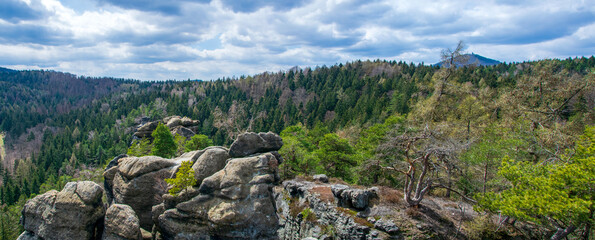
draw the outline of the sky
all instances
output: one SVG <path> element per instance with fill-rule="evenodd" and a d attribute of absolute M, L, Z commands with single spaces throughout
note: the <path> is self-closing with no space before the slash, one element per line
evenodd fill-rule
<path fill-rule="evenodd" d="M 287 70 L 294 66 L 305 67 L 327 66 L 358 60 L 381 59 L 430 64 L 440 61 L 440 50 L 455 47 L 461 39 L 468 47 L 465 51 L 506 62 L 518 62 L 551 58 L 588 57 L 595 54 L 595 2 L 591 0 L 501 0 L 449 0 L 445 1 L 403 0 L 193 0 L 0 0 L 0 66 L 15 69 L 47 69 L 94 77 L 106 76 L 144 80 L 173 80 L 200 79 L 205 80 Z"/>

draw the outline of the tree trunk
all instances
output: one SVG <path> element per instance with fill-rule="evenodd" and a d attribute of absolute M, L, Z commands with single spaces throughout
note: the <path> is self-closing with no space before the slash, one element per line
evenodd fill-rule
<path fill-rule="evenodd" d="M 483 188 L 483 194 L 487 193 L 486 192 L 486 188 L 487 180 L 488 170 L 489 164 L 490 163 L 486 162 L 484 171 Z"/>

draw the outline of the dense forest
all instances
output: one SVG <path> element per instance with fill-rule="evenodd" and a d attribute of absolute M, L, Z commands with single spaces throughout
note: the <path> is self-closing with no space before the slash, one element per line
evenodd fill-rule
<path fill-rule="evenodd" d="M 143 117 L 155 120 L 174 114 L 201 121 L 197 133 L 212 139 L 212 144 L 228 146 L 238 134 L 247 131 L 271 131 L 281 135 L 285 145 L 280 151 L 284 159 L 279 171 L 284 179 L 320 173 L 359 185 L 382 185 L 402 189 L 405 201 L 415 208 L 426 194 L 475 203 L 479 212 L 505 215 L 508 222 L 518 221 L 539 230 L 518 229 L 520 235 L 548 237 L 555 235 L 587 239 L 593 236 L 595 171 L 595 107 L 595 57 L 499 64 L 492 66 L 442 67 L 391 61 L 358 61 L 335 65 L 300 69 L 208 81 L 141 82 L 132 80 L 80 77 L 52 71 L 0 71 L 0 157 L 2 161 L 2 186 L 0 190 L 0 239 L 15 239 L 22 230 L 18 224 L 20 210 L 27 199 L 51 189 L 60 189 L 67 181 L 87 179 L 101 181 L 103 168 L 115 156 L 136 150 L 138 142 L 133 141 L 132 134 Z M 180 147 L 192 143 L 177 141 L 181 151 L 192 149 Z M 497 226 L 484 234 L 496 231 Z"/>

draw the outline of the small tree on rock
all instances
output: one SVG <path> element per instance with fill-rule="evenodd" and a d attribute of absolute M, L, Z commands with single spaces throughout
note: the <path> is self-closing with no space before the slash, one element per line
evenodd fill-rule
<path fill-rule="evenodd" d="M 179 168 L 175 178 L 170 178 L 164 180 L 173 187 L 169 191 L 170 195 L 177 196 L 181 191 L 186 190 L 190 187 L 194 186 L 196 184 L 196 180 L 194 176 L 194 171 L 191 166 L 193 165 L 192 161 L 184 161 Z"/>
<path fill-rule="evenodd" d="M 162 157 L 167 158 L 172 157 L 176 152 L 177 148 L 172 135 L 168 127 L 163 124 L 164 123 L 160 123 L 151 135 L 154 139 L 153 146 L 151 150 L 151 154 Z"/>

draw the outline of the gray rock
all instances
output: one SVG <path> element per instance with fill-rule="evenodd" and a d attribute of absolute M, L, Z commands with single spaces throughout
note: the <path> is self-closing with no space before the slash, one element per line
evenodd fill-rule
<path fill-rule="evenodd" d="M 195 135 L 195 132 L 191 130 L 188 128 L 181 126 L 177 126 L 171 130 L 172 135 L 175 136 L 176 134 L 181 136 L 185 138 L 187 140 L 191 138 L 191 137 Z"/>
<path fill-rule="evenodd" d="M 164 179 L 168 178 L 172 175 L 174 168 L 179 165 L 173 160 L 152 156 L 145 157 L 131 157 L 120 159 L 112 181 L 114 201 L 116 203 L 129 205 L 135 212 L 139 219 L 141 227 L 145 229 L 152 229 L 153 222 L 151 216 L 152 207 L 163 202 L 162 195 L 167 192 L 168 186 Z"/>
<path fill-rule="evenodd" d="M 104 222 L 105 226 L 103 234 L 101 239 L 108 240 L 138 240 L 142 238 L 139 220 L 134 211 L 130 206 L 122 204 L 113 204 L 107 209 Z"/>
<path fill-rule="evenodd" d="M 103 172 L 104 180 L 104 188 L 108 205 L 111 205 L 113 201 L 113 187 L 112 185 L 113 179 L 117 170 L 118 161 L 122 158 L 128 157 L 129 156 L 125 154 L 121 154 L 110 161 L 106 167 L 104 173 Z"/>
<path fill-rule="evenodd" d="M 314 175 L 313 178 L 316 182 L 317 181 L 324 183 L 328 183 L 329 181 L 329 179 L 327 175 L 323 174 L 317 174 L 319 175 Z"/>
<path fill-rule="evenodd" d="M 391 220 L 379 219 L 374 223 L 374 227 L 391 235 L 395 235 L 395 234 L 399 233 L 399 227 L 397 227 L 395 223 Z"/>
<path fill-rule="evenodd" d="M 161 121 L 156 121 L 152 122 L 149 122 L 140 126 L 134 134 L 134 136 L 138 137 L 139 138 L 150 138 L 152 133 L 157 127 L 160 122 Z"/>
<path fill-rule="evenodd" d="M 88 181 L 82 182 L 71 182 L 67 183 L 63 190 L 59 192 L 52 190 L 27 201 L 22 212 L 22 223 L 25 229 L 39 237 L 47 240 L 56 239 L 94 239 L 97 228 L 100 224 L 105 212 L 101 199 L 103 192 L 102 188 L 94 182 Z"/>
<path fill-rule="evenodd" d="M 248 156 L 255 153 L 262 153 L 266 152 L 279 150 L 283 145 L 281 137 L 276 134 L 271 132 L 265 133 L 257 133 L 249 132 L 239 135 L 238 138 L 231 145 L 229 153 L 231 157 L 243 157 Z"/>
<path fill-rule="evenodd" d="M 166 124 L 168 128 L 172 129 L 176 127 L 181 125 L 182 123 L 182 121 L 180 117 L 178 116 L 174 116 L 168 120 Z"/>
<path fill-rule="evenodd" d="M 37 236 L 33 233 L 28 231 L 24 231 L 17 239 L 18 240 L 43 240 Z"/>
<path fill-rule="evenodd" d="M 211 148 L 207 149 L 197 158 L 192 167 L 194 171 L 194 176 L 197 181 L 197 185 L 200 185 L 204 179 L 212 175 L 225 167 L 227 159 L 231 158 L 230 157 L 227 150 L 223 148 Z"/>
<path fill-rule="evenodd" d="M 339 199 L 338 205 L 342 207 L 354 208 L 359 210 L 363 210 L 367 208 L 369 204 L 369 200 L 377 196 L 377 189 L 372 188 L 370 189 L 361 189 L 349 188 L 347 185 L 337 184 L 330 187 L 335 197 Z"/>
<path fill-rule="evenodd" d="M 272 195 L 272 190 L 278 163 L 274 155 L 270 153 L 244 158 L 229 159 L 225 167 L 203 180 L 199 188 L 201 193 L 189 200 L 179 203 L 172 208 L 165 210 L 158 218 L 159 228 L 165 239 L 275 239 L 278 221 Z M 156 207 L 154 212 L 160 212 L 160 207 Z"/>

